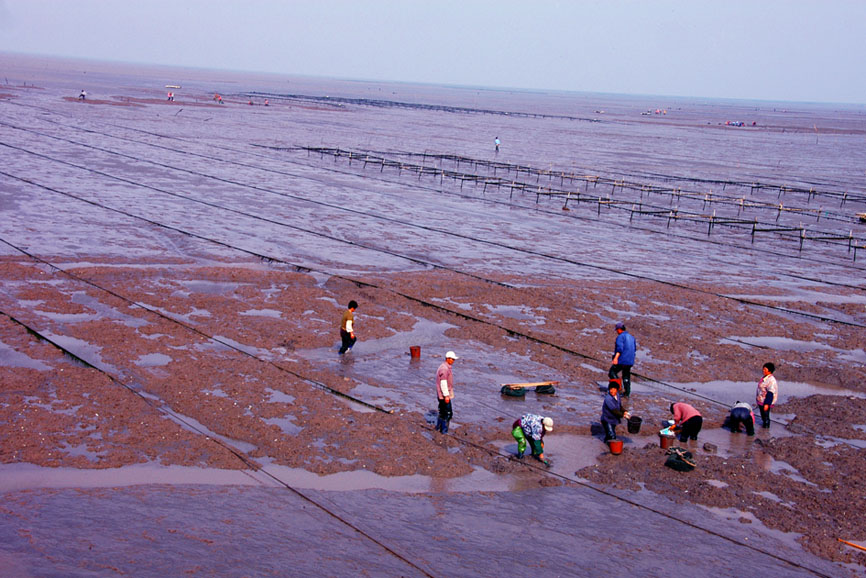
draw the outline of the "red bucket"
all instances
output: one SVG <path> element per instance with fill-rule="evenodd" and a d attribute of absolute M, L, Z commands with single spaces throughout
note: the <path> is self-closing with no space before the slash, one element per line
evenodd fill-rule
<path fill-rule="evenodd" d="M 410 352 L 411 358 L 415 359 L 420 358 L 420 354 L 421 350 L 420 346 L 410 346 Z"/>
<path fill-rule="evenodd" d="M 660 432 L 659 436 L 660 442 L 660 446 L 663 450 L 671 447 L 674 445 L 676 438 L 675 436 L 671 436 L 663 435 Z"/>
<path fill-rule="evenodd" d="M 609 440 L 608 444 L 611 454 L 618 455 L 622 453 L 623 445 L 623 440 Z"/>

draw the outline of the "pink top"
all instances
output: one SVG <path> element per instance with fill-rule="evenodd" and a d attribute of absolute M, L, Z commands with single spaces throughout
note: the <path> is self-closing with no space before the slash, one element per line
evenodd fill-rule
<path fill-rule="evenodd" d="M 673 403 L 673 413 L 676 427 L 680 425 L 684 422 L 693 417 L 702 415 L 692 406 L 685 403 Z"/>

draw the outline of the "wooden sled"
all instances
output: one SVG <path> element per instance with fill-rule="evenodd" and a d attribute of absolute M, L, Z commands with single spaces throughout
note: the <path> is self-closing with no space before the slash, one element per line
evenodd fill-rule
<path fill-rule="evenodd" d="M 541 382 L 514 383 L 502 384 L 501 391 L 502 395 L 521 396 L 525 394 L 526 389 L 534 389 L 538 393 L 543 393 L 554 394 L 555 390 L 554 385 L 558 385 L 559 381 L 543 381 Z"/>

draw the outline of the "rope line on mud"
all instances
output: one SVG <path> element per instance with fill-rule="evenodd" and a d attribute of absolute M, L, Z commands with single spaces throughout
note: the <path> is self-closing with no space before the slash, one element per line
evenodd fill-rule
<path fill-rule="evenodd" d="M 377 215 L 325 202 L 274 191 L 269 189 L 167 165 L 118 153 L 111 153 L 149 163 L 234 185 L 261 191 L 363 216 L 375 218 L 407 227 L 420 229 L 530 255 L 566 263 L 572 265 L 594 269 L 708 295 L 725 300 L 731 300 L 742 304 L 802 316 L 816 320 L 866 328 L 866 324 L 858 323 L 762 303 L 678 283 L 601 265 L 577 261 L 569 258 L 514 246 L 500 242 L 410 222 L 382 215 Z M 1 141 L 0 145 L 55 162 L 120 181 L 223 210 L 234 212 L 255 219 L 263 220 L 278 225 L 282 224 L 262 217 L 192 198 L 138 182 L 58 159 Z M 48 135 L 44 136 L 107 152 L 111 152 L 91 146 Z M 314 233 L 332 240 L 360 246 L 354 242 L 343 240 L 320 233 Z M 0 173 L 17 179 L 36 184 L 32 181 L 6 173 Z M 448 269 L 460 274 L 471 275 L 455 269 Z M 78 199 L 83 201 L 81 197 L 59 192 Z M 370 250 L 388 253 L 384 250 L 374 248 Z M 36 134 L 40 133 L 26 129 L 20 129 Z M 399 257 L 405 256 L 394 254 Z"/>
<path fill-rule="evenodd" d="M 420 305 L 473 322 L 493 327 L 514 337 L 518 337 L 604 366 L 607 362 L 596 357 L 524 332 L 518 331 L 494 322 L 459 311 L 455 311 L 444 306 L 390 288 L 329 271 L 291 263 L 280 258 L 265 255 L 215 239 L 194 233 L 86 199 L 35 182 L 28 179 L 8 174 L 0 169 L 0 175 L 4 175 L 63 196 L 67 196 L 104 209 L 194 238 L 247 254 L 268 262 L 276 262 L 293 268 L 297 271 L 313 271 L 352 283 L 359 287 L 365 287 L 388 292 Z M 263 360 L 229 343 L 225 343 L 209 336 L 197 329 L 105 289 L 104 290 L 118 297 L 159 315 L 168 320 L 186 327 L 208 339 L 213 339 L 230 348 L 270 364 L 303 380 L 339 395 L 366 405 L 370 404 L 298 374 L 267 360 Z M 727 408 L 728 404 L 634 371 L 633 375 L 642 379 Z M 1 241 L 35 260 L 42 260 L 1 238 Z M 57 268 L 70 276 L 101 289 L 103 289 L 89 281 Z M 393 410 L 386 410 L 371 404 L 372 408 L 391 414 Z M 57 267 L 47 262 L 50 267 Z"/>
<path fill-rule="evenodd" d="M 205 437 L 205 439 L 216 444 L 231 453 L 250 469 L 269 478 L 279 485 L 292 492 L 303 500 L 315 506 L 333 518 L 372 542 L 396 558 L 430 578 L 434 576 L 386 544 L 298 489 L 266 470 L 244 453 L 189 422 L 175 412 L 168 409 L 162 405 L 158 405 L 131 386 L 121 381 L 105 370 L 93 364 L 49 338 L 37 330 L 4 311 L 0 310 L 0 313 L 16 324 L 22 327 L 30 334 L 54 347 L 75 361 L 106 376 L 112 383 L 120 386 L 131 392 L 159 413 L 165 415 L 189 431 Z M 262 483 L 247 472 L 242 472 L 257 482 Z M 67 273 L 61 269 L 57 269 L 62 272 Z"/>

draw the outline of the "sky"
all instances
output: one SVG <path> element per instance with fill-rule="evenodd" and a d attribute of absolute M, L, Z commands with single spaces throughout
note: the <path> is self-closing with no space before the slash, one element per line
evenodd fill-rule
<path fill-rule="evenodd" d="M 0 0 L 0 51 L 99 60 L 363 80 L 379 80 L 468 86 L 783 101 L 866 103 L 866 0 L 851 0 L 241 0 Z"/>

